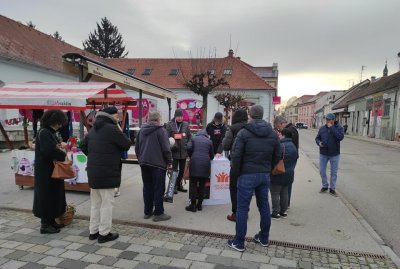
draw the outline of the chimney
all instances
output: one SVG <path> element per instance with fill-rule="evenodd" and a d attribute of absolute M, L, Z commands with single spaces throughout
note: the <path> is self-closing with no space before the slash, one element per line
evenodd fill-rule
<path fill-rule="evenodd" d="M 376 76 L 371 76 L 371 82 L 377 81 L 376 80 Z"/>
<path fill-rule="evenodd" d="M 234 52 L 231 48 L 230 50 L 229 48 L 228 57 L 232 58 L 234 56 Z"/>

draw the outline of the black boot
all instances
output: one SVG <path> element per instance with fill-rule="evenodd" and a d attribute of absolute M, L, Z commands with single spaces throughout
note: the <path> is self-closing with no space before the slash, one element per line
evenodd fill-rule
<path fill-rule="evenodd" d="M 197 204 L 197 209 L 198 211 L 202 211 L 202 202 L 200 199 Z"/>
<path fill-rule="evenodd" d="M 40 229 L 40 233 L 43 234 L 53 234 L 61 232 L 59 228 L 56 228 L 51 225 L 46 224 L 42 224 Z"/>
<path fill-rule="evenodd" d="M 197 211 L 196 204 L 195 200 L 192 200 L 190 206 L 189 204 L 186 208 L 187 211 L 195 212 Z"/>
<path fill-rule="evenodd" d="M 108 233 L 109 234 L 102 236 L 104 235 L 99 235 L 97 239 L 98 239 L 98 243 L 103 243 L 115 240 L 116 239 L 120 236 L 119 235 L 118 233 L 110 233 L 112 232 Z"/>

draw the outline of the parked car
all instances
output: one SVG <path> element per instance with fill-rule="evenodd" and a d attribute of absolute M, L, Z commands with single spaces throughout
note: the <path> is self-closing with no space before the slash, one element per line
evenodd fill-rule
<path fill-rule="evenodd" d="M 296 128 L 301 129 L 308 129 L 308 125 L 303 122 L 296 122 L 295 124 Z"/>

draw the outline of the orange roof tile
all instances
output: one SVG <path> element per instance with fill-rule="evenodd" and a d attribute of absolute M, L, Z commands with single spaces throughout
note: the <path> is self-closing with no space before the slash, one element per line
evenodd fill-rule
<path fill-rule="evenodd" d="M 52 36 L 39 31 L 21 23 L 0 15 L 0 56 L 11 59 L 47 68 L 53 70 L 61 72 L 63 71 L 62 64 L 62 55 L 69 52 L 75 52 L 100 60 L 101 58 L 57 39 Z"/>

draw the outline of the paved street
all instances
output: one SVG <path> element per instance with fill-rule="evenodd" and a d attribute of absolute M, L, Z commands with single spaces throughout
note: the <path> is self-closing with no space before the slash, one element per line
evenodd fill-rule
<path fill-rule="evenodd" d="M 312 131 L 301 130 L 302 148 L 296 171 L 292 205 L 287 219 L 272 222 L 269 248 L 263 248 L 249 240 L 245 254 L 234 252 L 226 247 L 226 240 L 234 234 L 234 223 L 225 220 L 231 205 L 204 206 L 203 212 L 194 214 L 183 210 L 188 201 L 187 194 L 181 193 L 175 197 L 173 204 L 165 204 L 166 212 L 172 215 L 172 220 L 156 225 L 150 220 L 144 220 L 140 173 L 137 165 L 124 165 L 121 194 L 116 200 L 113 229 L 122 235 L 116 242 L 111 242 L 101 245 L 88 239 L 88 217 L 90 205 L 90 196 L 86 193 L 67 192 L 67 200 L 77 206 L 77 216 L 72 225 L 55 235 L 40 235 L 38 231 L 39 222 L 30 212 L 32 206 L 33 188 L 18 189 L 14 182 L 14 178 L 10 168 L 10 152 L 0 153 L 0 171 L 2 171 L 0 197 L 0 268 L 173 268 L 177 267 L 190 268 L 305 268 L 396 268 L 394 261 L 399 262 L 398 257 L 392 256 L 379 238 L 366 228 L 364 219 L 347 204 L 340 188 L 345 184 L 342 173 L 339 178 L 339 197 L 318 193 L 320 186 L 320 178 L 313 161 L 317 155 L 312 139 L 316 134 Z M 258 211 L 254 199 L 250 209 L 247 234 L 250 238 L 258 231 L 259 221 Z M 382 147 L 348 139 L 355 146 L 358 142 L 364 148 L 371 146 Z M 342 163 L 342 168 L 347 172 L 346 167 L 351 164 Z M 357 176 L 355 170 L 348 175 Z M 352 150 L 344 150 L 344 155 Z"/>
<path fill-rule="evenodd" d="M 399 164 L 400 156 L 400 148 L 391 146 L 384 146 L 359 140 L 346 136 L 341 145 L 341 158 L 339 167 L 338 182 L 337 189 L 357 210 L 384 240 L 387 245 L 391 246 L 396 253 L 400 256 L 400 216 L 399 212 L 400 202 L 400 178 L 399 180 L 400 168 Z M 316 134 L 315 130 L 302 130 L 300 136 L 301 140 L 300 144 L 303 151 L 318 167 L 319 157 L 318 148 L 315 143 L 314 139 Z"/>
<path fill-rule="evenodd" d="M 322 250 L 309 250 L 273 245 L 265 248 L 257 244 L 248 242 L 246 252 L 241 253 L 228 249 L 226 245 L 226 238 L 223 238 L 165 230 L 151 229 L 133 225 L 113 225 L 122 234 L 117 241 L 101 244 L 88 240 L 88 220 L 74 220 L 73 224 L 67 228 L 62 229 L 61 233 L 50 235 L 40 235 L 38 231 L 40 224 L 30 213 L 20 211 L 0 210 L 0 268 L 68 268 L 72 269 L 89 268 L 196 268 L 200 269 L 248 268 L 266 269 L 283 268 L 383 268 L 397 268 L 389 259 L 381 258 L 377 255 L 357 256 L 344 252 L 332 253 Z"/>

